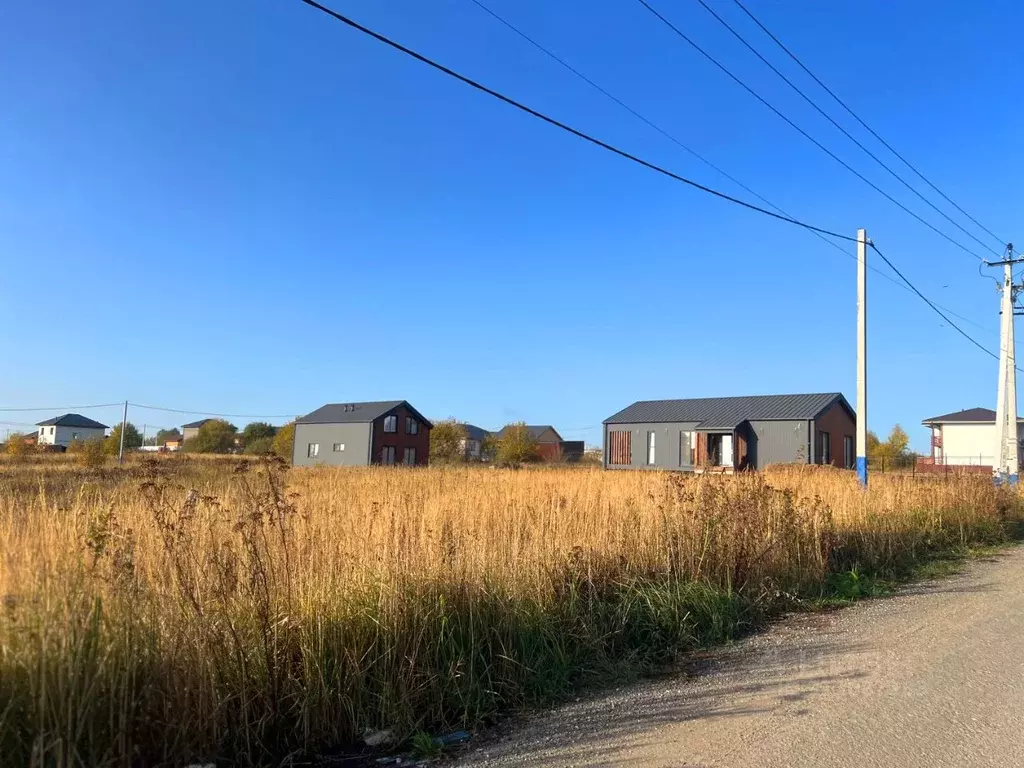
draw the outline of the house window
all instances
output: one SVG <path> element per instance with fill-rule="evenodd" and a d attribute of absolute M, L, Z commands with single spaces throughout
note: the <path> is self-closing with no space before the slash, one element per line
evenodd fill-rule
<path fill-rule="evenodd" d="M 844 464 L 846 468 L 851 469 L 855 467 L 854 440 L 852 436 L 843 436 L 844 454 Z"/>
<path fill-rule="evenodd" d="M 608 432 L 608 463 L 611 465 L 627 465 L 631 464 L 631 432 L 624 430 L 617 430 Z"/>
<path fill-rule="evenodd" d="M 397 415 L 390 415 L 384 418 L 384 433 L 397 433 Z"/>
<path fill-rule="evenodd" d="M 418 434 L 419 430 L 419 425 L 417 420 L 414 417 L 408 416 L 406 418 L 406 434 L 410 435 L 414 435 Z"/>
<path fill-rule="evenodd" d="M 695 455 L 696 445 L 694 439 L 694 432 L 682 431 L 680 432 L 679 461 L 680 466 L 691 466 L 695 465 Z"/>
<path fill-rule="evenodd" d="M 830 433 L 822 431 L 818 431 L 818 464 L 831 464 L 830 445 Z"/>
<path fill-rule="evenodd" d="M 333 443 L 333 452 L 343 452 L 345 449 L 345 444 L 341 443 Z"/>
<path fill-rule="evenodd" d="M 383 446 L 381 452 L 381 463 L 387 465 L 391 465 L 395 464 L 396 454 L 396 450 L 395 446 Z"/>
<path fill-rule="evenodd" d="M 315 458 L 318 456 L 319 448 L 319 444 L 315 443 L 309 443 L 307 447 L 307 458 Z"/>
<path fill-rule="evenodd" d="M 654 465 L 656 462 L 656 451 L 655 447 L 656 439 L 656 434 L 653 430 L 647 433 L 647 461 L 648 465 Z"/>
<path fill-rule="evenodd" d="M 406 465 L 415 465 L 416 461 L 416 448 L 408 447 L 404 449 L 403 463 Z"/>
<path fill-rule="evenodd" d="M 50 428 L 50 434 L 53 435 L 54 433 L 54 428 L 52 425 Z"/>
<path fill-rule="evenodd" d="M 81 433 L 76 432 L 72 432 L 71 439 L 75 440 L 79 439 L 79 434 Z"/>

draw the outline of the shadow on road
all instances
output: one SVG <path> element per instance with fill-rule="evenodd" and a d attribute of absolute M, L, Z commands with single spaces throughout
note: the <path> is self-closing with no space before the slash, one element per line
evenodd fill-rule
<path fill-rule="evenodd" d="M 569 765 L 608 766 L 629 766 L 631 749 L 664 725 L 702 719 L 724 719 L 769 712 L 800 719 L 813 698 L 833 684 L 867 675 L 858 669 L 857 656 L 867 649 L 845 636 L 840 643 L 834 621 L 825 615 L 794 616 L 763 634 L 754 636 L 730 648 L 687 660 L 674 674 L 577 701 L 550 712 L 528 716 L 488 733 L 464 755 L 458 766 L 519 765 L 546 768 Z"/>

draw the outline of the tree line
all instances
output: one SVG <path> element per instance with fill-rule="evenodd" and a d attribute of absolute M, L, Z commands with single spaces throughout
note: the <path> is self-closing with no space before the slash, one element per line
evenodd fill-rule
<path fill-rule="evenodd" d="M 480 459 L 502 466 L 515 466 L 542 460 L 539 445 L 523 422 L 508 424 L 502 431 L 500 437 L 491 433 L 482 441 Z M 471 461 L 465 446 L 468 436 L 465 426 L 454 419 L 448 419 L 435 423 L 430 434 L 430 463 L 435 464 L 451 464 Z"/>

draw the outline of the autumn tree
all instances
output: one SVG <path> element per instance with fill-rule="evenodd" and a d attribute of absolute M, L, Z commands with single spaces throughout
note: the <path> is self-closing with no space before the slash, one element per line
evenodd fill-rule
<path fill-rule="evenodd" d="M 22 457 L 31 452 L 32 446 L 27 443 L 25 434 L 14 432 L 8 436 L 6 447 L 6 452 L 13 457 Z"/>
<path fill-rule="evenodd" d="M 293 455 L 293 448 L 295 429 L 295 422 L 290 422 L 276 430 L 276 433 L 273 438 L 273 452 L 291 462 Z"/>
<path fill-rule="evenodd" d="M 436 423 L 430 433 L 430 463 L 454 463 L 465 459 L 465 442 L 467 435 L 465 426 L 459 423 L 455 419 L 449 418 Z"/>
<path fill-rule="evenodd" d="M 170 441 L 181 440 L 181 432 L 176 428 L 171 429 L 162 429 L 157 431 L 156 438 L 156 445 L 161 446 Z"/>
<path fill-rule="evenodd" d="M 195 453 L 228 453 L 234 449 L 237 429 L 234 425 L 222 419 L 211 419 L 203 423 L 199 428 L 196 436 L 187 440 L 183 444 L 183 451 Z"/>
<path fill-rule="evenodd" d="M 251 422 L 245 426 L 242 432 L 242 439 L 243 445 L 248 446 L 253 442 L 258 440 L 271 441 L 275 435 L 277 431 L 276 427 L 266 422 Z"/>
<path fill-rule="evenodd" d="M 130 422 L 125 424 L 124 435 L 124 450 L 127 451 L 140 447 L 143 443 L 142 435 L 132 423 Z M 104 442 L 104 448 L 109 455 L 118 455 L 120 449 L 122 424 L 117 424 L 111 431 L 110 436 Z"/>
<path fill-rule="evenodd" d="M 539 460 L 540 456 L 537 442 L 531 434 L 525 423 L 520 422 L 507 425 L 502 431 L 495 443 L 494 454 L 495 461 L 501 466 L 518 466 L 522 464 Z"/>

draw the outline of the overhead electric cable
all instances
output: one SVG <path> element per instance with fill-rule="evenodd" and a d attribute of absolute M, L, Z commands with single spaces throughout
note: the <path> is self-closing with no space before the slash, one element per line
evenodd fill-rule
<path fill-rule="evenodd" d="M 760 21 L 748 9 L 740 0 L 734 0 L 744 13 L 789 56 L 807 74 L 821 87 L 863 127 L 933 190 L 981 229 L 1001 244 L 1005 244 L 1006 240 L 996 235 L 949 197 L 871 127 L 867 123 L 812 71 Z"/>
<path fill-rule="evenodd" d="M 849 242 L 856 242 L 856 238 L 831 231 L 766 209 L 699 183 L 581 131 L 509 97 L 451 69 L 401 44 L 396 42 L 313 0 L 299 0 L 305 4 L 316 9 L 357 30 L 437 70 L 532 116 L 603 149 L 670 178 L 719 198 L 779 220 Z"/>
<path fill-rule="evenodd" d="M 877 192 L 910 216 L 952 244 L 978 260 L 984 261 L 984 258 L 942 231 L 886 192 L 827 148 L 754 90 L 742 80 L 689 37 L 645 0 L 636 0 L 645 8 L 671 30 L 774 113 L 813 144 Z M 314 0 L 302 0 L 311 4 Z"/>

